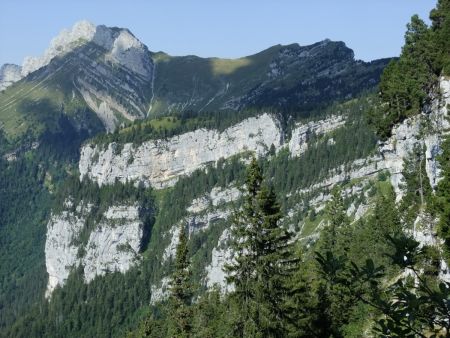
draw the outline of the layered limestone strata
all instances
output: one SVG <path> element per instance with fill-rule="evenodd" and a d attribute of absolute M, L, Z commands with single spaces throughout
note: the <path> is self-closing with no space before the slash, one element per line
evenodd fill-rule
<path fill-rule="evenodd" d="M 209 206 L 216 207 L 222 204 L 228 203 L 236 200 L 240 197 L 241 193 L 239 189 L 233 186 L 226 188 L 218 187 L 214 187 L 209 194 L 193 200 L 190 205 L 187 209 L 188 212 L 193 214 L 202 212 L 206 210 Z"/>
<path fill-rule="evenodd" d="M 129 30 L 114 27 L 98 26 L 86 21 L 77 22 L 71 29 L 64 30 L 51 41 L 50 45 L 41 57 L 26 57 L 22 67 L 7 65 L 0 70 L 0 90 L 24 77 L 33 82 L 33 87 L 26 92 L 17 92 L 15 97 L 22 97 L 37 89 L 53 84 L 56 76 L 67 80 L 66 88 L 69 83 L 73 84 L 72 97 L 81 96 L 90 109 L 95 112 L 104 125 L 107 132 L 111 132 L 124 120 L 132 121 L 138 118 L 143 118 L 147 115 L 149 91 L 153 92 L 154 74 L 154 64 L 149 51 Z"/>
<path fill-rule="evenodd" d="M 317 121 L 313 121 L 305 124 L 301 123 L 296 124 L 295 128 L 293 129 L 291 138 L 288 144 L 289 150 L 292 156 L 299 156 L 307 150 L 308 146 L 308 142 L 309 138 L 313 135 L 322 135 L 330 132 L 344 125 L 345 121 L 344 116 L 332 116 L 326 119 Z"/>
<path fill-rule="evenodd" d="M 72 270 L 81 265 L 83 269 L 85 281 L 89 282 L 97 276 L 116 271 L 125 272 L 139 260 L 139 253 L 144 233 L 143 224 L 139 217 L 139 209 L 137 205 L 120 205 L 110 206 L 103 214 L 100 221 L 89 234 L 87 242 L 83 244 L 81 236 L 86 229 L 86 223 L 91 212 L 93 205 L 81 203 L 75 208 L 68 199 L 65 204 L 65 210 L 57 214 L 52 215 L 47 226 L 47 235 L 45 247 L 46 266 L 49 277 L 46 294 L 48 298 L 57 286 L 63 286 Z"/>
<path fill-rule="evenodd" d="M 398 202 L 403 196 L 404 192 L 401 186 L 404 180 L 402 172 L 404 168 L 404 160 L 409 158 L 415 149 L 423 149 L 425 153 L 425 168 L 430 184 L 434 189 L 440 178 L 440 170 L 438 162 L 438 157 L 441 152 L 441 142 L 450 129 L 447 107 L 450 103 L 450 79 L 440 78 L 440 97 L 435 99 L 427 110 L 416 116 L 407 119 L 393 128 L 391 137 L 386 141 L 379 144 L 378 154 L 365 159 L 358 159 L 349 164 L 343 165 L 331 171 L 328 177 L 306 189 L 302 189 L 296 192 L 302 194 L 319 189 L 333 186 L 346 180 L 375 177 L 380 171 L 388 171 L 390 175 L 390 181 L 394 188 Z"/>
<path fill-rule="evenodd" d="M 252 151 L 259 154 L 266 153 L 272 144 L 277 148 L 281 145 L 282 134 L 277 121 L 267 113 L 260 116 L 247 119 L 238 124 L 223 131 L 200 129 L 173 137 L 166 140 L 155 140 L 147 141 L 135 148 L 132 143 L 124 144 L 121 150 L 116 143 L 109 144 L 104 151 L 102 146 L 85 145 L 81 150 L 81 155 L 79 164 L 80 178 L 86 177 L 96 182 L 100 185 L 113 183 L 117 180 L 122 182 L 131 181 L 140 182 L 158 189 L 172 186 L 180 176 L 188 175 L 210 163 L 247 151 Z"/>
<path fill-rule="evenodd" d="M 82 149 L 79 167 L 81 179 L 88 178 L 100 184 L 111 184 L 118 180 L 140 182 L 158 188 L 166 187 L 175 183 L 179 177 L 190 174 L 195 170 L 201 168 L 222 158 L 227 158 L 245 151 L 253 151 L 263 155 L 273 144 L 277 150 L 287 146 L 293 156 L 300 156 L 307 148 L 310 134 L 324 134 L 343 126 L 346 118 L 334 117 L 319 121 L 296 125 L 288 142 L 283 143 L 282 131 L 277 120 L 266 113 L 258 117 L 248 119 L 222 132 L 202 129 L 180 135 L 164 140 L 147 141 L 137 147 L 131 144 L 119 145 L 114 143 L 104 146 L 85 145 Z M 420 115 L 407 119 L 393 129 L 391 138 L 379 144 L 378 153 L 368 158 L 356 160 L 331 171 L 329 177 L 298 193 L 303 193 L 330 187 L 347 179 L 368 179 L 374 177 L 381 171 L 388 171 L 398 199 L 402 198 L 403 166 L 404 161 L 416 147 L 424 146 L 426 157 L 426 170 L 430 183 L 434 188 L 439 180 L 440 169 L 437 161 L 443 136 L 449 127 L 447 119 L 447 107 L 450 95 L 450 81 L 442 77 L 440 84 L 442 95 L 434 100 L 431 106 Z M 223 199 L 226 203 L 239 195 L 235 192 L 218 189 L 193 201 L 187 210 L 191 215 L 182 221 L 188 223 L 190 232 L 208 228 L 213 219 L 227 219 L 226 209 L 214 208 L 221 204 L 213 202 Z M 213 250 L 211 263 L 206 269 L 207 278 L 205 281 L 209 287 L 216 283 L 224 287 L 224 277 L 222 266 L 232 258 L 231 253 L 226 248 L 226 239 L 224 234 L 219 241 L 217 248 Z M 173 255 L 176 247 L 178 235 L 178 223 L 169 230 L 170 242 L 163 256 L 163 261 Z M 367 206 L 354 206 L 348 212 L 358 218 L 367 210 Z"/>
<path fill-rule="evenodd" d="M 391 175 L 391 182 L 394 187 L 398 201 L 403 197 L 403 191 L 400 186 L 403 179 L 402 171 L 404 164 L 404 160 L 410 157 L 415 148 L 421 149 L 425 147 L 425 161 L 426 172 L 431 186 L 435 188 L 440 178 L 440 171 L 438 161 L 438 157 L 441 152 L 441 145 L 443 138 L 448 132 L 450 125 L 448 118 L 448 114 L 447 107 L 450 103 L 450 80 L 445 78 L 441 78 L 439 84 L 440 96 L 433 100 L 431 106 L 419 115 L 407 119 L 393 129 L 391 138 L 379 147 L 382 158 L 381 165 L 388 169 Z"/>
<path fill-rule="evenodd" d="M 64 29 L 59 35 L 52 39 L 49 46 L 42 56 L 38 57 L 25 57 L 22 68 L 22 75 L 23 77 L 49 64 L 51 60 L 57 56 L 59 56 L 71 51 L 82 42 L 89 41 L 94 37 L 96 28 L 93 24 L 87 21 L 79 21 L 70 29 Z"/>
<path fill-rule="evenodd" d="M 229 219 L 228 218 L 231 214 L 231 208 L 229 208 L 229 204 L 239 199 L 242 196 L 240 190 L 233 186 L 227 188 L 215 187 L 207 194 L 199 198 L 193 200 L 191 204 L 186 210 L 189 214 L 176 224 L 172 226 L 168 233 L 170 237 L 170 242 L 163 253 L 163 262 L 175 256 L 179 238 L 180 224 L 186 225 L 190 237 L 195 232 L 207 230 L 216 221 Z"/>
<path fill-rule="evenodd" d="M 441 77 L 439 86 L 441 95 L 433 101 L 431 106 L 419 115 L 407 119 L 393 129 L 391 138 L 379 145 L 378 154 L 366 159 L 360 159 L 332 171 L 329 177 L 305 189 L 297 191 L 298 194 L 304 194 L 313 191 L 331 187 L 337 184 L 350 179 L 368 179 L 373 178 L 381 171 L 389 171 L 390 179 L 396 193 L 398 202 L 403 197 L 404 193 L 402 186 L 404 160 L 411 156 L 412 151 L 418 147 L 424 147 L 426 173 L 433 189 L 440 180 L 440 170 L 437 157 L 441 152 L 441 142 L 450 129 L 450 124 L 448 120 L 448 106 L 450 102 L 450 80 Z M 232 260 L 233 255 L 227 247 L 227 241 L 230 236 L 227 229 L 219 240 L 216 248 L 213 249 L 211 262 L 206 268 L 206 285 L 210 288 L 216 284 L 224 291 L 229 287 L 226 282 L 223 267 Z M 414 232 L 415 238 L 423 245 L 438 245 L 434 229 L 424 228 Z M 292 154 L 301 154 L 307 147 L 302 142 L 307 140 L 306 134 L 297 129 L 293 132 L 300 146 L 289 147 Z M 368 205 L 362 204 L 357 207 L 353 204 L 347 211 L 349 215 L 353 215 L 354 219 L 358 219 L 370 209 Z M 328 194 L 320 193 L 318 197 L 310 202 L 318 210 L 322 209 L 329 198 Z M 443 260 L 441 261 L 440 278 L 445 281 L 450 280 L 450 270 Z M 352 195 L 362 193 L 360 186 L 354 186 L 351 191 L 344 191 L 344 195 Z M 314 234 L 309 237 L 315 237 L 318 235 Z M 321 223 L 318 228 L 325 225 Z M 427 220 L 425 224 L 431 224 Z M 296 137 L 294 133 L 301 136 Z"/>
<path fill-rule="evenodd" d="M 118 180 L 122 182 L 129 181 L 141 182 L 158 189 L 174 185 L 179 177 L 188 175 L 207 164 L 215 162 L 222 158 L 226 159 L 234 155 L 247 151 L 251 151 L 260 154 L 265 154 L 272 145 L 277 149 L 288 147 L 293 156 L 300 156 L 307 148 L 310 134 L 322 135 L 340 127 L 345 123 L 345 118 L 341 116 L 335 116 L 325 119 L 305 124 L 299 123 L 294 128 L 289 142 L 283 143 L 283 132 L 278 121 L 268 114 L 263 114 L 257 117 L 247 119 L 223 131 L 200 129 L 173 137 L 166 140 L 155 140 L 147 141 L 136 147 L 130 142 L 121 146 L 114 143 L 107 145 L 105 150 L 103 146 L 85 145 L 81 150 L 81 156 L 79 164 L 80 178 L 86 177 L 100 184 L 111 184 Z"/>

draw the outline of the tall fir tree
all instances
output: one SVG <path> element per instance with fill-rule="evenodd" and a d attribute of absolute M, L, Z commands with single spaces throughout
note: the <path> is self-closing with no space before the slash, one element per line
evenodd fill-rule
<path fill-rule="evenodd" d="M 256 334 L 256 327 L 251 313 L 255 306 L 254 274 L 256 267 L 256 252 L 253 239 L 256 237 L 257 209 L 257 195 L 262 183 L 262 172 L 255 158 L 253 158 L 247 170 L 246 183 L 246 192 L 244 196 L 244 202 L 241 210 L 236 211 L 233 216 L 233 224 L 232 233 L 233 239 L 231 246 L 234 253 L 234 262 L 224 267 L 228 275 L 227 282 L 233 285 L 235 290 L 231 295 L 239 309 L 239 313 L 234 324 L 234 334 L 238 337 L 249 337 L 253 334 Z"/>
<path fill-rule="evenodd" d="M 341 191 L 336 185 L 331 192 L 331 200 L 327 203 L 326 208 L 327 225 L 322 233 L 318 247 L 320 252 L 324 253 L 330 251 L 334 253 L 345 254 L 348 250 L 350 240 L 346 234 L 349 230 L 350 225 L 350 221 L 345 209 L 343 199 L 341 195 Z"/>
<path fill-rule="evenodd" d="M 290 233 L 279 224 L 281 217 L 280 207 L 276 200 L 275 192 L 263 183 L 261 170 L 255 158 L 253 158 L 248 169 L 243 209 L 235 213 L 234 220 L 232 249 L 235 254 L 235 261 L 226 267 L 228 274 L 228 281 L 234 285 L 235 290 L 232 296 L 240 308 L 241 314 L 239 321 L 236 325 L 236 335 L 242 337 L 285 337 L 287 333 L 287 326 L 286 322 L 290 317 L 290 308 L 287 301 L 289 293 L 288 282 L 298 265 L 298 261 L 294 256 Z"/>
<path fill-rule="evenodd" d="M 191 311 L 192 294 L 191 275 L 187 244 L 188 239 L 184 223 L 180 224 L 178 243 L 176 251 L 175 263 L 175 267 L 170 284 L 169 311 L 170 311 L 169 316 L 171 319 L 168 330 L 169 337 L 174 338 L 186 338 L 191 337 L 192 323 L 192 309 Z"/>
<path fill-rule="evenodd" d="M 331 192 L 331 198 L 326 207 L 326 214 L 328 222 L 327 226 L 323 230 L 318 245 L 318 261 L 331 257 L 335 257 L 330 267 L 334 274 L 334 279 L 319 279 L 317 290 L 318 296 L 316 326 L 316 330 L 320 332 L 320 336 L 344 337 L 343 329 L 349 322 L 354 300 L 349 290 L 336 283 L 336 280 L 343 278 L 343 273 L 351 245 L 352 235 L 351 237 L 352 229 L 346 211 L 340 188 L 336 186 Z"/>

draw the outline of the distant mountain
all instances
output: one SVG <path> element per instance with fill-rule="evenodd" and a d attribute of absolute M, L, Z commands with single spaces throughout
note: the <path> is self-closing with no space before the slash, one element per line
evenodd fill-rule
<path fill-rule="evenodd" d="M 323 41 L 309 46 L 290 45 L 286 46 L 277 45 L 254 55 L 237 59 L 203 58 L 192 56 L 172 57 L 162 52 L 152 53 L 127 29 L 96 26 L 84 20 L 75 24 L 71 30 L 64 30 L 53 40 L 42 57 L 27 57 L 22 66 L 4 65 L 0 74 L 0 88 L 7 88 L 0 96 L 0 126 L 8 140 L 13 141 L 25 134 L 40 136 L 44 130 L 57 130 L 60 117 L 66 116 L 77 130 L 84 130 L 91 134 L 100 127 L 110 132 L 122 123 L 148 117 L 183 113 L 189 111 L 196 114 L 208 111 L 236 111 L 253 107 L 278 109 L 301 112 L 306 115 L 319 104 L 324 105 L 336 100 L 348 99 L 375 86 L 388 59 L 367 63 L 355 60 L 353 51 L 342 42 Z"/>

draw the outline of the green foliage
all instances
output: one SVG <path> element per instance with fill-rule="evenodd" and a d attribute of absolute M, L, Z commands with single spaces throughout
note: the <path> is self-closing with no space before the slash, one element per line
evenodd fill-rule
<path fill-rule="evenodd" d="M 170 314 L 169 313 L 170 321 L 168 335 L 172 337 L 182 338 L 189 337 L 192 330 L 192 316 L 190 307 L 192 299 L 192 287 L 190 281 L 190 265 L 188 257 L 187 238 L 186 230 L 184 224 L 181 224 L 179 231 L 178 244 L 176 250 L 175 265 L 175 269 L 171 279 L 170 286 L 169 306 Z"/>
<path fill-rule="evenodd" d="M 374 110 L 371 117 L 372 122 L 381 138 L 390 137 L 392 126 L 410 116 L 418 114 L 425 105 L 429 103 L 431 91 L 435 89 L 439 76 L 449 74 L 450 52 L 449 54 L 450 21 L 449 16 L 450 12 L 447 0 L 438 1 L 437 8 L 432 11 L 430 15 L 432 26 L 428 27 L 416 14 L 412 17 L 405 34 L 405 42 L 399 59 L 391 61 L 381 76 L 380 88 L 382 103 L 381 111 Z"/>
<path fill-rule="evenodd" d="M 380 75 L 388 60 L 382 60 L 366 63 L 354 60 L 354 53 L 341 42 L 326 41 L 307 46 L 301 46 L 294 44 L 285 46 L 277 45 L 254 55 L 234 60 L 226 60 L 214 58 L 205 59 L 193 56 L 172 57 L 160 52 L 154 55 L 157 72 L 154 90 L 155 96 L 151 112 L 153 116 L 166 115 L 176 104 L 185 111 L 189 109 L 201 116 L 204 111 L 222 111 L 227 115 L 250 108 L 256 108 L 260 110 L 275 109 L 280 112 L 298 117 L 307 117 L 319 107 L 326 107 L 333 102 L 346 100 L 350 97 L 356 97 L 366 90 L 371 90 L 377 83 Z M 278 76 L 272 76 L 268 70 L 272 63 L 283 72 Z M 314 58 L 301 58 L 302 52 L 314 52 Z"/>
<path fill-rule="evenodd" d="M 450 74 L 450 57 L 449 59 L 450 51 L 450 5 L 448 0 L 438 0 L 436 8 L 432 10 L 430 14 L 430 18 L 432 22 L 432 27 L 434 38 L 434 42 L 437 46 L 436 66 L 438 69 L 442 69 L 443 74 L 447 75 Z"/>
<path fill-rule="evenodd" d="M 235 300 L 239 307 L 240 315 L 234 325 L 236 329 L 235 335 L 245 337 L 282 337 L 286 335 L 288 329 L 284 323 L 290 315 L 290 308 L 286 305 L 289 289 L 287 284 L 295 269 L 298 261 L 293 255 L 291 239 L 291 234 L 279 225 L 281 217 L 280 209 L 273 191 L 264 184 L 261 170 L 254 157 L 247 171 L 246 190 L 242 211 L 237 211 L 234 217 L 233 240 L 231 247 L 235 255 L 235 261 L 225 268 L 228 274 L 227 281 L 236 288 L 230 297 Z"/>
<path fill-rule="evenodd" d="M 410 226 L 416 212 L 428 199 L 430 188 L 417 174 L 424 171 L 423 151 L 416 153 L 406 165 L 404 173 L 407 191 L 403 206 L 396 208 L 393 191 L 383 176 L 367 197 L 377 202 L 367 217 L 351 224 L 345 213 L 348 202 L 336 189 L 326 210 L 316 214 L 306 204 L 292 224 L 306 216 L 314 227 L 324 220 L 327 224 L 318 242 L 293 253 L 290 234 L 280 225 L 282 214 L 310 197 L 294 193 L 323 179 L 330 171 L 374 152 L 377 138 L 368 126 L 367 113 L 374 106 L 370 119 L 381 137 L 387 137 L 393 124 L 417 113 L 428 100 L 428 92 L 440 74 L 448 74 L 448 1 L 440 0 L 431 15 L 433 25 L 429 29 L 415 16 L 408 28 L 401 57 L 387 68 L 381 87 L 383 106 L 370 94 L 342 103 L 343 97 L 354 97 L 363 90 L 373 88 L 368 79 L 376 79 L 384 63 L 352 67 L 340 74 L 329 74 L 306 87 L 289 78 L 279 91 L 258 86 L 261 80 L 241 84 L 248 90 L 261 90 L 263 97 L 254 102 L 256 109 L 210 112 L 194 107 L 163 117 L 134 123 L 112 134 L 100 136 L 93 143 L 117 142 L 117 151 L 126 142 L 140 143 L 151 138 L 163 138 L 199 128 L 223 129 L 247 117 L 258 115 L 263 107 L 271 107 L 280 119 L 287 136 L 296 120 L 338 113 L 348 116 L 345 126 L 325 136 L 309 134 L 307 151 L 297 158 L 282 150 L 277 155 L 272 146 L 268 158 L 253 163 L 246 181 L 244 166 L 238 157 L 221 161 L 182 179 L 172 188 L 156 192 L 126 183 L 99 187 L 85 180 L 80 183 L 74 166 L 79 146 L 97 124 L 91 114 L 75 101 L 71 107 L 61 91 L 35 105 L 31 100 L 0 116 L 8 135 L 0 135 L 0 154 L 15 150 L 20 155 L 16 162 L 0 161 L 0 334 L 6 336 L 119 337 L 134 328 L 129 337 L 189 336 L 198 337 L 265 336 L 270 337 L 361 337 L 376 323 L 375 334 L 387 336 L 423 335 L 428 333 L 447 334 L 449 287 L 435 281 L 441 252 L 433 248 L 418 249 L 417 242 L 401 237 L 402 226 Z M 124 274 L 109 273 L 85 285 L 81 269 L 71 272 L 66 287 L 56 289 L 50 303 L 42 299 L 46 281 L 43 252 L 46 224 L 51 210 L 58 212 L 69 194 L 77 206 L 82 200 L 95 204 L 86 229 L 84 239 L 109 205 L 125 201 L 142 203 L 150 214 L 156 213 L 150 242 L 143 250 L 142 263 Z M 235 218 L 239 240 L 234 243 L 238 256 L 232 277 L 237 291 L 223 296 L 217 289 L 206 293 L 191 286 L 202 279 L 205 265 L 211 261 L 211 251 L 227 224 L 219 221 L 206 230 L 181 238 L 177 258 L 161 264 L 161 255 L 169 240 L 162 235 L 188 214 L 186 209 L 194 199 L 202 196 L 216 186 L 227 186 L 232 183 L 239 187 L 246 185 L 247 193 Z M 194 58 L 179 59 L 163 57 L 158 62 L 159 72 L 180 80 L 180 91 L 167 92 L 167 83 L 157 82 L 155 113 L 168 113 L 163 101 L 179 94 L 186 103 L 193 95 L 191 89 L 218 92 L 227 80 L 260 73 L 261 65 L 272 61 L 279 52 L 297 52 L 300 47 L 278 47 L 238 62 L 207 61 L 218 82 L 198 81 L 193 87 L 191 72 L 169 73 L 172 65 L 184 62 L 187 69 L 193 64 L 209 76 L 204 64 Z M 447 141 L 441 160 L 444 178 L 439 184 L 433 204 L 435 214 L 440 217 L 439 234 L 450 248 L 449 145 Z M 167 302 L 149 307 L 152 286 L 168 273 L 173 273 L 172 298 Z M 341 45 L 332 43 L 311 69 L 296 69 L 302 77 L 313 69 L 317 75 L 334 57 L 353 58 Z M 83 111 L 90 120 L 80 134 L 77 123 Z M 30 147 L 37 138 L 42 142 L 39 151 L 33 151 Z M 34 111 L 34 115 L 26 124 L 24 110 Z M 213 104 L 220 108 L 226 98 L 217 97 Z M 399 274 L 406 268 L 413 272 L 408 279 Z M 8 92 L 15 95 L 23 87 L 17 86 Z M 274 103 L 283 101 L 287 102 L 275 110 Z M 34 123 L 38 129 L 31 131 L 26 126 Z M 230 85 L 230 95 L 236 96 L 235 88 Z M 62 110 L 55 101 L 67 104 Z"/>
<path fill-rule="evenodd" d="M 402 199 L 400 208 L 405 211 L 404 216 L 406 223 L 412 224 L 419 213 L 424 211 L 431 197 L 432 191 L 426 171 L 425 166 L 426 162 L 425 153 L 425 147 L 417 147 L 409 154 L 409 158 L 404 159 L 404 165 L 403 174 L 405 181 L 404 189 L 406 193 Z"/>
<path fill-rule="evenodd" d="M 442 145 L 442 149 L 443 151 L 439 159 L 440 165 L 442 169 L 442 180 L 438 183 L 433 203 L 433 206 L 439 218 L 438 231 L 439 236 L 444 240 L 445 248 L 445 256 L 448 262 L 450 259 L 450 138 L 447 138 Z"/>

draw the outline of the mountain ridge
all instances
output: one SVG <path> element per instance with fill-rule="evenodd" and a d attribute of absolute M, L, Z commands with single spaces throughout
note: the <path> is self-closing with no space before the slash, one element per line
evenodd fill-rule
<path fill-rule="evenodd" d="M 22 68 L 22 80 L 14 82 L 9 80 L 10 86 L 3 91 L 0 97 L 0 111 L 9 111 L 0 117 L 0 127 L 7 138 L 13 142 L 26 133 L 36 134 L 36 130 L 47 128 L 48 122 L 61 114 L 67 116 L 76 129 L 91 130 L 103 125 L 105 131 L 112 132 L 119 126 L 135 120 L 191 112 L 198 115 L 210 111 L 227 111 L 231 113 L 251 108 L 271 108 L 298 112 L 304 115 L 310 114 L 320 101 L 324 106 L 334 100 L 348 99 L 365 90 L 370 90 L 378 81 L 382 70 L 389 60 L 379 60 L 369 63 L 354 60 L 354 53 L 342 42 L 323 41 L 307 46 L 295 44 L 272 46 L 256 54 L 236 59 L 202 58 L 195 56 L 171 56 L 165 53 L 152 53 L 127 29 L 94 25 L 82 20 L 70 30 L 65 30 L 54 39 L 42 57 L 27 59 Z M 79 111 L 91 116 L 86 126 L 80 123 Z"/>

